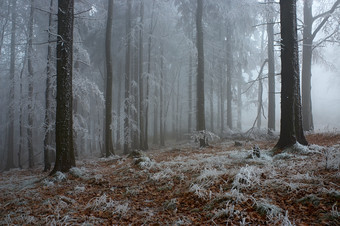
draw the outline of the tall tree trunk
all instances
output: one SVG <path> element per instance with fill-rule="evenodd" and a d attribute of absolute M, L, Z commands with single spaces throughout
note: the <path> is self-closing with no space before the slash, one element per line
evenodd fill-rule
<path fill-rule="evenodd" d="M 302 108 L 303 116 L 303 127 L 305 131 L 313 130 L 312 106 L 311 99 L 311 79 L 312 75 L 311 71 L 312 61 L 312 52 L 313 44 L 312 29 L 313 21 L 312 10 L 313 0 L 305 0 L 304 3 L 304 15 L 303 38 L 303 47 L 302 58 L 303 62 L 302 67 L 302 98 L 303 110 Z"/>
<path fill-rule="evenodd" d="M 139 110 L 139 121 L 140 119 L 139 126 L 140 139 L 139 140 L 140 144 L 139 145 L 141 150 L 145 146 L 144 142 L 145 140 L 145 136 L 144 132 L 145 132 L 144 126 L 145 128 L 144 115 L 144 107 L 145 103 L 144 96 L 144 84 L 143 71 L 144 57 L 143 53 L 144 47 L 143 39 L 144 31 L 144 1 L 141 1 L 140 10 L 140 20 L 139 41 Z"/>
<path fill-rule="evenodd" d="M 275 131 L 275 69 L 274 48 L 274 24 L 273 13 L 273 9 L 271 8 L 268 14 L 267 23 L 268 46 L 268 99 L 268 131 L 269 135 L 273 131 Z M 268 2 L 272 4 L 274 0 L 269 0 Z"/>
<path fill-rule="evenodd" d="M 20 94 L 20 98 L 19 121 L 19 143 L 18 158 L 18 165 L 21 170 L 23 168 L 21 159 L 24 142 L 23 141 L 23 101 L 22 102 L 23 96 L 23 76 L 26 66 L 26 62 L 28 49 L 27 46 L 26 47 L 22 68 L 20 74 Z"/>
<path fill-rule="evenodd" d="M 205 105 L 204 78 L 204 49 L 203 28 L 202 24 L 203 10 L 203 0 L 197 0 L 196 24 L 197 35 L 197 39 L 196 43 L 197 47 L 197 55 L 198 59 L 197 72 L 197 117 L 196 119 L 197 123 L 196 128 L 197 126 L 197 131 L 205 131 L 206 127 L 205 126 Z M 199 140 L 200 144 L 200 147 L 204 147 L 207 146 L 207 142 L 204 134 L 202 138 L 201 136 Z"/>
<path fill-rule="evenodd" d="M 56 160 L 54 168 L 51 173 L 51 175 L 58 171 L 65 172 L 69 170 L 70 168 L 75 166 L 74 146 L 73 137 L 73 133 L 72 96 L 72 80 L 73 46 L 73 34 L 74 12 L 74 0 L 66 0 L 64 1 L 58 1 L 58 30 L 57 53 L 57 96 L 56 125 Z"/>
<path fill-rule="evenodd" d="M 52 64 L 52 42 L 51 44 L 52 38 L 51 30 L 52 28 L 52 19 L 53 13 L 52 15 L 53 5 L 53 0 L 50 0 L 49 17 L 48 34 L 48 38 L 47 61 L 46 71 L 47 73 L 46 77 L 45 98 L 45 107 L 44 128 L 45 132 L 44 139 L 44 172 L 45 172 L 49 171 L 51 167 L 50 154 L 50 150 L 52 134 L 51 122 L 50 118 L 51 108 L 51 102 L 50 104 L 51 98 L 51 92 Z"/>
<path fill-rule="evenodd" d="M 211 73 L 210 82 L 210 129 L 213 133 L 214 129 L 214 102 L 213 104 L 214 100 L 214 82 L 213 73 Z"/>
<path fill-rule="evenodd" d="M 152 37 L 154 26 L 153 22 L 154 18 L 154 10 L 155 0 L 153 2 L 153 3 L 151 15 L 150 28 L 149 27 L 148 46 L 148 50 L 147 69 L 146 88 L 145 107 L 145 111 L 144 118 L 145 116 L 144 140 L 142 150 L 148 150 L 148 129 L 149 121 L 148 123 L 149 115 L 149 95 L 150 89 L 149 78 L 151 74 L 151 51 Z"/>
<path fill-rule="evenodd" d="M 127 0 L 126 22 L 126 41 L 127 43 L 126 47 L 125 68 L 125 90 L 124 111 L 124 154 L 128 154 L 129 153 L 130 133 L 129 111 L 130 107 L 130 62 L 131 40 L 131 0 Z"/>
<path fill-rule="evenodd" d="M 237 129 L 242 130 L 242 95 L 242 80 L 243 82 L 242 73 L 242 67 L 241 63 L 238 63 L 238 70 L 237 68 L 238 73 L 237 86 Z"/>
<path fill-rule="evenodd" d="M 28 152 L 29 168 L 33 168 L 34 166 L 34 161 L 33 140 L 33 77 L 34 71 L 32 62 L 33 54 L 33 35 L 34 13 L 34 0 L 31 0 L 30 15 L 29 19 L 28 32 L 28 78 L 29 82 L 28 87 L 28 125 L 27 132 Z"/>
<path fill-rule="evenodd" d="M 165 144 L 165 132 L 164 130 L 165 126 L 165 122 L 163 110 L 164 100 L 163 101 L 164 81 L 164 56 L 163 43 L 161 40 L 160 52 L 161 50 L 161 54 L 160 61 L 161 59 L 160 66 L 160 105 L 160 144 L 162 146 L 166 145 Z"/>
<path fill-rule="evenodd" d="M 189 106 L 188 117 L 188 132 L 189 134 L 193 132 L 192 119 L 193 108 L 192 99 L 192 82 L 193 72 L 192 67 L 193 62 L 192 55 L 192 51 L 189 51 L 189 72 L 188 91 Z"/>
<path fill-rule="evenodd" d="M 122 62 L 119 62 L 117 77 L 118 79 L 118 96 L 117 101 L 117 122 L 116 143 L 116 149 L 119 150 L 121 149 L 121 112 L 122 94 L 122 85 L 123 87 L 122 80 L 122 75 L 121 77 L 122 71 Z"/>
<path fill-rule="evenodd" d="M 313 118 L 312 111 L 311 88 L 311 78 L 312 76 L 311 71 L 312 61 L 313 41 L 316 36 L 329 19 L 330 17 L 338 7 L 340 4 L 340 0 L 335 1 L 332 6 L 329 10 L 325 12 L 313 17 L 312 12 L 313 0 L 304 0 L 304 16 L 303 39 L 303 47 L 302 78 L 302 107 L 303 123 L 303 127 L 305 131 L 313 130 L 314 128 Z M 314 21 L 319 17 L 323 18 L 313 31 L 312 29 Z"/>
<path fill-rule="evenodd" d="M 12 21 L 11 34 L 10 57 L 10 83 L 9 104 L 9 117 L 8 136 L 7 159 L 6 166 L 6 170 L 8 170 L 15 167 L 14 162 L 14 95 L 15 89 L 14 91 L 15 85 L 15 58 L 16 38 L 16 26 L 17 14 L 16 10 L 17 0 L 13 0 L 12 3 L 11 12 L 12 16 L 11 17 Z"/>
<path fill-rule="evenodd" d="M 258 101 L 257 118 L 257 128 L 260 129 L 261 127 L 262 119 L 262 115 L 263 99 L 262 101 L 263 92 L 262 75 L 262 71 L 258 78 L 259 82 L 258 87 Z"/>
<path fill-rule="evenodd" d="M 233 40 L 232 33 L 232 27 L 230 23 L 230 21 L 227 26 L 227 37 L 226 50 L 227 56 L 226 54 L 227 76 L 227 125 L 228 129 L 232 130 L 233 129 L 232 116 L 232 98 L 233 100 L 232 91 L 232 79 L 234 64 L 233 60 L 232 47 Z"/>
<path fill-rule="evenodd" d="M 112 47 L 111 43 L 112 41 L 112 33 L 113 11 L 113 0 L 108 0 L 108 12 L 107 16 L 106 35 L 105 44 L 106 52 L 106 71 L 107 75 L 106 78 L 106 82 L 105 115 L 105 150 L 106 158 L 115 153 L 114 152 L 112 138 L 112 92 L 113 72 L 112 55 L 111 51 Z"/>
<path fill-rule="evenodd" d="M 221 128 L 220 126 L 221 131 L 221 135 L 223 135 L 224 131 L 224 127 L 225 121 L 224 122 L 225 116 L 224 118 L 225 105 L 224 107 L 225 101 L 225 79 L 223 75 L 223 71 L 222 64 L 220 64 L 219 69 L 221 77 L 220 78 L 220 88 L 219 86 L 220 92 L 220 105 L 219 103 L 220 109 L 220 122 Z"/>
<path fill-rule="evenodd" d="M 302 126 L 301 109 L 300 96 L 299 65 L 298 52 L 297 29 L 296 6 L 296 0 L 288 1 L 281 0 L 280 3 L 281 31 L 281 63 L 282 67 L 281 74 L 282 79 L 281 92 L 281 118 L 280 139 L 274 148 L 281 149 L 291 146 L 298 142 L 302 144 L 308 144 L 303 134 Z"/>

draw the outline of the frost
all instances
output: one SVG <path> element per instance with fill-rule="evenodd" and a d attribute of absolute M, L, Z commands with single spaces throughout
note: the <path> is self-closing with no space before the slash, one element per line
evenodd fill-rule
<path fill-rule="evenodd" d="M 260 201 L 256 201 L 256 208 L 259 213 L 263 215 L 267 215 L 269 219 L 272 219 L 273 217 L 277 217 L 281 214 L 283 213 L 283 209 L 275 205 L 269 203 L 267 200 L 263 199 Z"/>
<path fill-rule="evenodd" d="M 169 168 L 167 168 L 159 172 L 154 174 L 151 178 L 152 180 L 159 181 L 161 179 L 167 178 L 171 178 L 171 177 L 176 174 Z"/>
<path fill-rule="evenodd" d="M 236 189 L 242 188 L 246 188 L 251 187 L 255 185 L 260 183 L 260 177 L 261 171 L 258 167 L 254 166 L 250 166 L 246 165 L 246 166 L 241 168 L 235 178 L 233 182 L 233 188 L 238 188 Z"/>
<path fill-rule="evenodd" d="M 192 184 L 189 189 L 190 192 L 194 192 L 196 196 L 197 195 L 200 198 L 205 198 L 208 193 L 206 189 L 197 184 Z"/>
<path fill-rule="evenodd" d="M 328 169 L 339 170 L 340 168 L 340 149 L 334 148 L 327 148 L 324 153 L 324 159 L 325 157 L 324 164 L 327 170 Z"/>
<path fill-rule="evenodd" d="M 203 181 L 208 179 L 212 179 L 213 180 L 226 173 L 225 171 L 219 171 L 215 169 L 209 168 L 205 168 L 201 173 L 199 177 L 197 178 L 199 181 Z"/>
<path fill-rule="evenodd" d="M 54 176 L 54 180 L 57 182 L 61 182 L 66 180 L 67 179 L 67 175 L 59 171 L 57 171 Z"/>
<path fill-rule="evenodd" d="M 73 189 L 78 193 L 85 192 L 85 186 L 77 186 Z"/>
<path fill-rule="evenodd" d="M 224 193 L 223 196 L 224 197 L 228 198 L 232 200 L 236 203 L 240 203 L 247 200 L 248 198 L 242 193 L 237 189 L 231 189 L 230 192 Z"/>
<path fill-rule="evenodd" d="M 142 157 L 134 159 L 135 164 L 139 166 L 140 168 L 144 169 L 148 169 L 152 168 L 155 164 L 156 163 L 149 158 L 150 157 L 143 156 Z"/>
<path fill-rule="evenodd" d="M 334 218 L 340 218 L 340 213 L 337 208 L 336 204 L 335 203 L 332 207 L 331 214 Z"/>
<path fill-rule="evenodd" d="M 239 210 L 235 210 L 235 208 L 234 204 L 230 204 L 229 200 L 226 204 L 225 208 L 221 209 L 216 212 L 215 213 L 215 214 L 213 218 L 213 220 L 217 218 L 225 217 L 227 218 L 231 218 L 235 216 L 233 215 L 239 215 L 240 213 L 240 211 Z"/>
<path fill-rule="evenodd" d="M 118 214 L 121 216 L 125 215 L 128 211 L 129 210 L 129 206 L 128 202 L 122 204 L 119 202 L 114 201 L 109 197 L 105 194 L 102 195 L 102 196 L 95 198 L 91 199 L 86 206 L 86 208 L 89 208 L 93 210 L 100 211 L 109 211 L 113 213 L 114 214 Z"/>
<path fill-rule="evenodd" d="M 76 167 L 72 167 L 69 171 L 69 172 L 72 176 L 80 178 L 84 178 L 87 172 L 85 168 L 84 167 L 80 168 Z"/>

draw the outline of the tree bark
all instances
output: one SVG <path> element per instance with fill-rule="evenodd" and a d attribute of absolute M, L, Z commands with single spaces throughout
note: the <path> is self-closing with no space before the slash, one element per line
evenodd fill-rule
<path fill-rule="evenodd" d="M 139 110 L 140 108 L 139 114 L 139 118 L 140 122 L 139 131 L 140 136 L 139 143 L 140 149 L 143 149 L 144 145 L 145 137 L 144 139 L 145 134 L 144 133 L 145 131 L 144 126 L 145 128 L 144 111 L 144 107 L 145 103 L 144 96 L 144 84 L 143 71 L 144 57 L 143 53 L 144 49 L 143 37 L 144 33 L 144 1 L 141 1 L 140 10 L 140 20 L 139 41 Z"/>
<path fill-rule="evenodd" d="M 161 40 L 160 52 L 161 50 L 160 65 L 160 104 L 160 144 L 161 146 L 165 146 L 165 134 L 164 130 L 165 126 L 165 122 L 163 110 L 164 101 L 163 97 L 164 87 L 164 56 L 163 43 Z"/>
<path fill-rule="evenodd" d="M 227 26 L 227 37 L 226 50 L 227 56 L 226 54 L 227 76 L 227 125 L 228 129 L 232 130 L 233 129 L 232 112 L 232 98 L 233 100 L 232 91 L 232 77 L 234 65 L 233 59 L 232 48 L 233 37 L 232 32 L 232 27 L 230 23 L 230 21 Z"/>
<path fill-rule="evenodd" d="M 29 79 L 28 86 L 28 125 L 27 132 L 28 152 L 29 168 L 33 168 L 34 167 L 33 134 L 33 76 L 34 72 L 32 60 L 33 56 L 33 36 L 34 14 L 34 0 L 31 0 L 31 3 L 28 30 L 28 57 L 27 61 L 28 67 L 28 81 Z"/>
<path fill-rule="evenodd" d="M 50 154 L 50 150 L 52 134 L 51 121 L 50 117 L 51 107 L 51 102 L 50 104 L 51 99 L 50 94 L 51 96 L 51 89 L 52 67 L 52 42 L 51 44 L 52 38 L 51 30 L 52 26 L 52 19 L 53 0 L 50 0 L 50 6 L 48 32 L 48 38 L 47 61 L 46 71 L 47 71 L 46 77 L 45 98 L 45 107 L 44 128 L 45 132 L 44 139 L 44 172 L 45 172 L 49 171 L 51 167 Z"/>
<path fill-rule="evenodd" d="M 267 24 L 268 46 L 268 99 L 268 131 L 269 135 L 273 131 L 275 131 L 275 69 L 274 48 L 274 24 L 272 8 L 271 7 L 269 14 L 268 12 Z M 268 3 L 273 3 L 273 0 L 269 0 Z"/>
<path fill-rule="evenodd" d="M 197 73 L 197 116 L 196 121 L 197 119 L 197 123 L 196 127 L 198 132 L 203 131 L 205 131 L 206 127 L 205 126 L 205 101 L 204 96 L 205 98 L 204 85 L 204 50 L 203 27 L 202 23 L 203 11 L 203 0 L 197 0 L 196 24 L 197 36 L 197 42 L 196 40 L 198 58 Z M 200 147 L 204 147 L 207 146 L 206 138 L 205 135 L 202 137 L 200 137 L 199 141 L 200 143 Z"/>
<path fill-rule="evenodd" d="M 72 101 L 73 97 L 72 92 L 73 44 L 73 34 L 74 12 L 74 0 L 66 0 L 64 1 L 58 1 L 58 28 L 57 51 L 57 95 L 56 124 L 56 162 L 54 168 L 51 173 L 51 175 L 58 171 L 67 172 L 70 168 L 75 166 L 74 146 L 73 137 L 73 122 Z"/>
<path fill-rule="evenodd" d="M 304 3 L 304 15 L 303 38 L 302 65 L 302 98 L 303 110 L 302 108 L 303 116 L 303 127 L 305 131 L 313 130 L 312 106 L 311 99 L 311 79 L 312 75 L 311 71 L 312 61 L 312 52 L 313 44 L 312 29 L 313 21 L 312 10 L 313 0 L 305 0 Z"/>
<path fill-rule="evenodd" d="M 238 71 L 237 88 L 237 116 L 237 129 L 242 130 L 242 96 L 242 80 L 243 82 L 242 73 L 242 67 L 241 63 L 238 63 Z"/>
<path fill-rule="evenodd" d="M 281 92 L 281 118 L 280 139 L 274 148 L 280 149 L 288 147 L 293 145 L 297 142 L 306 145 L 307 143 L 304 136 L 302 128 L 302 124 L 300 96 L 299 65 L 298 52 L 297 29 L 296 6 L 296 0 L 289 1 L 281 0 L 280 3 L 281 31 L 281 75 L 282 79 Z"/>
<path fill-rule="evenodd" d="M 15 167 L 14 160 L 14 103 L 15 74 L 15 65 L 16 43 L 16 26 L 17 14 L 16 10 L 17 0 L 12 0 L 11 15 L 12 24 L 11 31 L 11 35 L 10 56 L 10 83 L 9 104 L 9 118 L 8 135 L 7 160 L 5 169 L 8 170 Z"/>
<path fill-rule="evenodd" d="M 112 41 L 112 32 L 113 10 L 113 0 L 108 0 L 108 12 L 107 16 L 106 35 L 105 44 L 106 52 L 106 71 L 107 75 L 106 78 L 106 82 L 105 115 L 105 150 L 106 158 L 115 153 L 114 152 L 112 138 L 112 97 L 112 92 L 113 72 L 112 55 L 111 51 L 112 47 L 111 43 Z"/>
<path fill-rule="evenodd" d="M 131 0 L 127 0 L 126 22 L 126 43 L 127 41 L 126 47 L 125 68 L 125 90 L 124 111 L 124 154 L 128 154 L 129 153 L 130 133 L 129 111 L 130 107 L 130 62 L 131 42 L 131 38 L 130 40 L 131 32 Z"/>

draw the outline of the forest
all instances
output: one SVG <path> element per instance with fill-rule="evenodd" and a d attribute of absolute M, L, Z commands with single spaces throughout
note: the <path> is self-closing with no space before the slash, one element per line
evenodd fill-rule
<path fill-rule="evenodd" d="M 0 225 L 243 225 L 340 225 L 340 220 L 340 71 L 340 0 L 0 0 Z"/>

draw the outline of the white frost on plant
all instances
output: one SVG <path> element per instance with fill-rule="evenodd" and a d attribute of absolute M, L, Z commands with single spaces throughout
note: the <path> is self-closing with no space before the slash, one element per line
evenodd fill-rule
<path fill-rule="evenodd" d="M 228 201 L 226 204 L 225 208 L 223 208 L 215 212 L 213 219 L 213 220 L 217 218 L 224 217 L 230 218 L 234 216 L 235 215 L 239 215 L 240 213 L 240 211 L 239 210 L 235 210 L 235 208 L 234 204 L 232 204 Z"/>
<path fill-rule="evenodd" d="M 74 189 L 76 193 L 80 193 L 85 192 L 85 186 L 79 186 L 77 185 Z"/>
<path fill-rule="evenodd" d="M 87 170 L 83 167 L 80 168 L 76 167 L 72 167 L 69 171 L 69 173 L 75 177 L 82 178 L 84 178 L 87 173 Z"/>
<path fill-rule="evenodd" d="M 169 168 L 167 168 L 163 170 L 159 172 L 158 172 L 151 176 L 151 179 L 155 181 L 158 181 L 165 178 L 170 178 L 174 175 L 176 174 Z"/>
<path fill-rule="evenodd" d="M 339 170 L 340 168 L 340 149 L 332 147 L 330 148 L 325 149 L 324 154 L 324 164 L 327 170 L 328 169 Z"/>
<path fill-rule="evenodd" d="M 247 196 L 242 193 L 237 189 L 232 189 L 228 192 L 223 194 L 223 198 L 224 197 L 228 198 L 232 200 L 236 203 L 240 203 L 246 201 L 248 199 Z"/>
<path fill-rule="evenodd" d="M 122 204 L 113 200 L 104 193 L 102 196 L 91 199 L 86 206 L 86 208 L 89 208 L 93 210 L 100 211 L 112 211 L 113 214 L 118 214 L 122 216 L 126 214 L 127 213 L 129 209 L 129 205 L 128 202 L 126 202 Z"/>
<path fill-rule="evenodd" d="M 150 158 L 146 156 L 141 156 L 143 157 L 137 158 L 134 160 L 139 162 L 138 163 L 137 165 L 141 168 L 144 169 L 149 169 L 155 166 L 156 164 L 155 162 L 150 159 Z"/>
<path fill-rule="evenodd" d="M 205 188 L 198 184 L 192 184 L 189 189 L 190 192 L 194 192 L 196 196 L 197 195 L 200 198 L 204 198 L 206 197 L 208 193 L 206 189 Z"/>
<path fill-rule="evenodd" d="M 246 166 L 241 168 L 235 178 L 233 182 L 233 188 L 238 188 L 236 189 L 243 188 L 248 188 L 258 184 L 260 184 L 260 177 L 262 170 L 255 166 L 250 166 L 246 165 Z"/>
<path fill-rule="evenodd" d="M 209 180 L 214 180 L 218 178 L 220 176 L 226 173 L 226 171 L 218 171 L 217 169 L 213 168 L 204 168 L 206 169 L 202 170 L 198 178 L 196 178 L 200 181 Z"/>
<path fill-rule="evenodd" d="M 54 180 L 57 182 L 65 181 L 67 179 L 67 175 L 59 171 L 57 171 L 54 176 Z"/>

